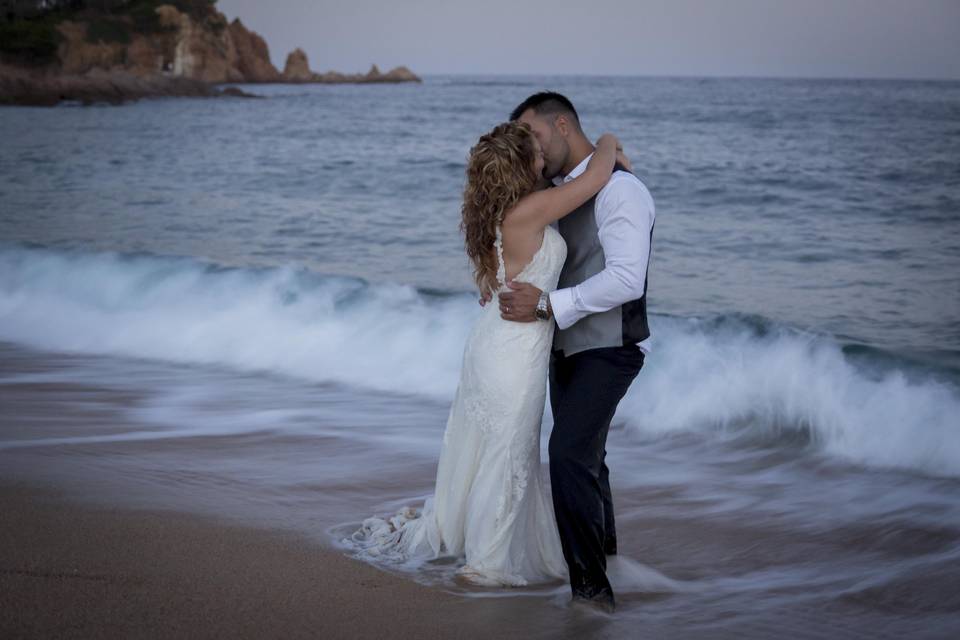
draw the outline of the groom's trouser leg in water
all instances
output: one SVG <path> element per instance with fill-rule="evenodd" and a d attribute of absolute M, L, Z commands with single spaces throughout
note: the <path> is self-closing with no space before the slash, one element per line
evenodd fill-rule
<path fill-rule="evenodd" d="M 617 545 L 616 530 L 612 496 L 609 481 L 609 470 L 605 462 L 606 451 L 604 448 L 603 459 L 599 480 L 604 512 L 604 537 L 603 548 L 605 555 L 617 555 Z"/>
<path fill-rule="evenodd" d="M 571 586 L 574 596 L 590 598 L 613 591 L 606 576 L 606 554 L 616 550 L 616 537 L 608 470 L 605 464 L 605 445 L 609 426 L 618 404 L 643 365 L 644 355 L 635 345 L 593 349 L 565 357 L 557 351 L 552 354 L 550 365 L 550 396 L 554 422 L 549 445 L 549 460 L 552 494 L 561 542 L 570 573 Z"/>

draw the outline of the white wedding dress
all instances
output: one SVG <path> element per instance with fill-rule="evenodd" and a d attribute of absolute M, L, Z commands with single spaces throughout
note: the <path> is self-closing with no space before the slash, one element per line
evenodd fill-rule
<path fill-rule="evenodd" d="M 502 320 L 496 299 L 484 307 L 466 342 L 458 388 L 453 401 L 443 438 L 434 494 L 419 511 L 408 507 L 388 519 L 368 518 L 350 539 L 365 555 L 401 559 L 464 556 L 465 562 L 456 572 L 469 582 L 489 586 L 518 586 L 567 577 L 550 495 L 542 479 L 539 443 L 554 322 L 522 323 Z M 545 291 L 555 290 L 566 255 L 566 244 L 558 231 L 547 226 L 540 249 L 514 280 L 531 283 Z M 501 236 L 498 228 L 496 246 L 499 259 L 498 280 L 503 292 L 504 272 Z"/>

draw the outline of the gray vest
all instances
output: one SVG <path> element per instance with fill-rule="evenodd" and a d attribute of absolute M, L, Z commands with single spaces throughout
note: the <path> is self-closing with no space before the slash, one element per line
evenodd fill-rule
<path fill-rule="evenodd" d="M 647 280 L 645 275 L 643 295 L 638 299 L 630 301 L 604 312 L 587 315 L 568 328 L 555 331 L 553 349 L 563 351 L 566 356 L 590 349 L 635 344 L 647 338 L 650 334 L 647 322 L 646 305 Z M 567 244 L 567 257 L 559 277 L 558 289 L 575 286 L 603 270 L 605 266 L 605 256 L 599 238 L 595 214 L 595 196 L 582 206 L 558 221 L 558 229 Z M 618 164 L 616 170 L 626 170 Z M 650 237 L 652 243 L 653 230 L 651 226 Z"/>

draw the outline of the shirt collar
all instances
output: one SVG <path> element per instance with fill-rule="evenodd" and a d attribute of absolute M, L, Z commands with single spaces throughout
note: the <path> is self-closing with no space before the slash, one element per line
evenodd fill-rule
<path fill-rule="evenodd" d="M 567 175 L 562 177 L 558 175 L 553 178 L 553 182 L 555 186 L 558 186 L 574 179 L 583 173 L 586 169 L 586 167 L 590 159 L 593 155 L 592 152 L 586 157 L 573 169 Z"/>

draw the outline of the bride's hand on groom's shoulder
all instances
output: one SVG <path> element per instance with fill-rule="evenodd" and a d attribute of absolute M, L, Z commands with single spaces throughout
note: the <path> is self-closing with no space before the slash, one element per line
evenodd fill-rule
<path fill-rule="evenodd" d="M 598 140 L 596 144 L 598 147 L 607 139 L 612 141 L 615 145 L 617 162 L 626 168 L 627 170 L 632 172 L 632 164 L 628 157 L 626 156 L 622 142 L 613 134 L 609 133 L 604 133 Z"/>
<path fill-rule="evenodd" d="M 618 150 L 622 149 L 622 146 L 618 138 L 613 134 L 608 132 L 601 135 L 596 142 L 596 146 L 599 147 L 608 141 L 614 145 Z"/>

